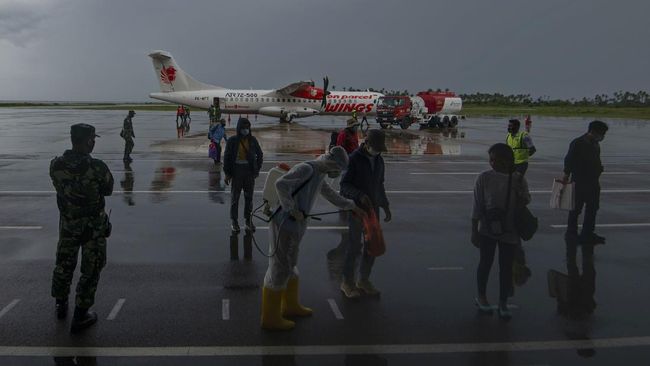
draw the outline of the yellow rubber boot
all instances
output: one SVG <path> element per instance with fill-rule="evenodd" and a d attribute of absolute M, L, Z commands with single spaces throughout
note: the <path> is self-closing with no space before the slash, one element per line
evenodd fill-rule
<path fill-rule="evenodd" d="M 290 330 L 294 328 L 295 323 L 282 317 L 281 309 L 282 295 L 283 291 L 277 291 L 264 287 L 262 295 L 262 303 L 261 326 L 263 329 L 270 330 Z"/>
<path fill-rule="evenodd" d="M 302 317 L 311 316 L 313 312 L 311 308 L 305 307 L 300 304 L 299 299 L 299 293 L 298 289 L 299 285 L 299 280 L 296 276 L 289 279 L 286 290 L 282 294 L 282 312 L 283 316 L 288 317 Z"/>

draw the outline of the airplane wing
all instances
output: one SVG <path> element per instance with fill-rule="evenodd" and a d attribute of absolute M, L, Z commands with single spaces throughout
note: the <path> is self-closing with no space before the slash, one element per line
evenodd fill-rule
<path fill-rule="evenodd" d="M 284 95 L 291 95 L 297 91 L 308 88 L 314 86 L 313 81 L 300 81 L 288 85 L 283 87 L 276 90 L 277 93 Z"/>

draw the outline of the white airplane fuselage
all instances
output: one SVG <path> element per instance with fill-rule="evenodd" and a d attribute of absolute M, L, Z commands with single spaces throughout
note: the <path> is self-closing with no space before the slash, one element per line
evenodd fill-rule
<path fill-rule="evenodd" d="M 350 115 L 354 109 L 360 115 L 365 114 L 369 116 L 375 115 L 377 99 L 384 94 L 372 92 L 348 92 L 332 91 L 327 97 L 327 103 L 323 111 L 320 110 L 321 100 L 298 98 L 284 95 L 280 95 L 273 90 L 225 89 L 210 89 L 206 90 L 157 93 L 151 93 L 149 97 L 176 104 L 181 104 L 196 108 L 207 109 L 213 104 L 214 98 L 218 98 L 222 114 L 258 114 L 279 117 L 283 111 L 292 111 L 298 114 L 294 117 L 305 117 L 318 114 L 327 115 Z"/>

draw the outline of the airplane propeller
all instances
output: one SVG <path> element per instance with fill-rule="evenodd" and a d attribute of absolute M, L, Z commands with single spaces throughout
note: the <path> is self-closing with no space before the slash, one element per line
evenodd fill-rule
<path fill-rule="evenodd" d="M 323 79 L 323 95 L 321 105 L 321 109 L 322 111 L 325 107 L 327 102 L 326 100 L 328 94 L 329 96 L 329 92 L 327 91 L 329 83 L 329 80 L 327 76 L 326 75 Z"/>

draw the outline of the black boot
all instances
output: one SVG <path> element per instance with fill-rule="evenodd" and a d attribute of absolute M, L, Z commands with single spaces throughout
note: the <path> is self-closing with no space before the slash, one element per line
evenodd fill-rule
<path fill-rule="evenodd" d="M 68 309 L 68 300 L 66 299 L 58 299 L 56 300 L 56 304 L 55 306 L 57 319 L 65 319 L 67 315 Z"/>
<path fill-rule="evenodd" d="M 90 312 L 85 308 L 81 308 L 77 306 L 75 309 L 74 315 L 71 326 L 71 332 L 74 333 L 81 331 L 93 325 L 97 322 L 97 314 L 94 312 Z"/>

